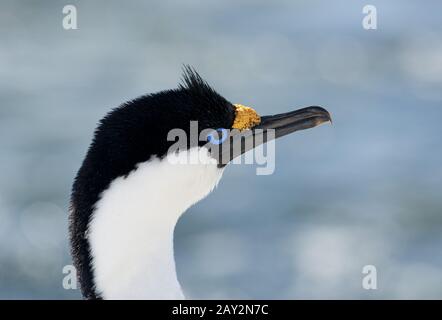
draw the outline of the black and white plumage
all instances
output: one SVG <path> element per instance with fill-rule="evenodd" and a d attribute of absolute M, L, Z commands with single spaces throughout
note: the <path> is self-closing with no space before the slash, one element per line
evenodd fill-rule
<path fill-rule="evenodd" d="M 197 165 L 175 165 L 166 160 L 167 153 L 173 142 L 166 139 L 168 132 L 178 127 L 189 134 L 189 121 L 198 121 L 198 129 L 232 128 L 237 115 L 235 106 L 218 94 L 191 68 L 186 67 L 182 84 L 176 89 L 143 96 L 123 104 L 106 115 L 100 122 L 86 156 L 74 182 L 71 199 L 70 232 L 73 259 L 78 273 L 83 295 L 87 299 L 175 299 L 184 298 L 176 276 L 173 252 L 173 231 L 179 216 L 189 207 L 204 197 L 216 186 L 226 165 L 213 161 L 213 156 L 205 147 L 205 140 L 192 145 L 178 156 L 186 157 L 190 154 L 197 153 L 201 162 Z M 263 117 L 259 128 L 276 128 L 278 137 L 294 131 L 309 128 L 330 120 L 328 113 L 320 107 L 311 107 L 283 115 Z"/>

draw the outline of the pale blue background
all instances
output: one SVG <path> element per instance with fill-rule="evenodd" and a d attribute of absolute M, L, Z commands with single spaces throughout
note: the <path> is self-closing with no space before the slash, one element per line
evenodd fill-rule
<path fill-rule="evenodd" d="M 175 87 L 179 81 L 182 63 L 191 64 L 222 94 L 231 101 L 253 106 L 262 114 L 283 112 L 301 106 L 322 105 L 333 113 L 334 124 L 299 133 L 277 141 L 276 172 L 270 176 L 256 176 L 254 165 L 228 167 L 217 191 L 187 212 L 179 222 L 176 232 L 176 253 L 179 278 L 188 296 L 199 298 L 359 298 L 365 299 L 404 298 L 442 298 L 442 150 L 441 146 L 442 92 L 442 3 L 438 1 L 221 1 L 214 3 L 207 1 L 17 1 L 7 0 L 0 3 L 0 298 L 80 298 L 79 292 L 62 289 L 62 266 L 71 263 L 67 241 L 67 209 L 71 184 L 89 144 L 96 122 L 109 110 L 124 101 L 142 94 Z M 65 4 L 77 5 L 79 30 L 67 31 L 62 28 L 62 9 Z M 373 3 L 378 9 L 378 31 L 362 29 L 362 6 Z M 362 290 L 362 266 L 374 264 L 378 271 L 378 291 Z"/>

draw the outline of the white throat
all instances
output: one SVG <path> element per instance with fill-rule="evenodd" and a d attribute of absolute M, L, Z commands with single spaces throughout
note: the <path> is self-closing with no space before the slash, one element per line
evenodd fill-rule
<path fill-rule="evenodd" d="M 140 164 L 128 176 L 115 179 L 97 202 L 88 230 L 94 278 L 97 292 L 105 299 L 183 299 L 184 297 L 176 274 L 173 245 L 173 235 L 175 226 L 181 214 L 193 204 L 205 197 L 216 185 L 221 177 L 223 170 L 218 168 L 205 148 L 193 148 L 188 151 L 179 153 L 178 158 L 199 156 L 199 164 L 172 164 L 167 157 L 162 160 L 156 158 Z"/>

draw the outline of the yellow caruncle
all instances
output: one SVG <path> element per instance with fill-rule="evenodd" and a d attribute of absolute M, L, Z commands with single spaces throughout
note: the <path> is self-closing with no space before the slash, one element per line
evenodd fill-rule
<path fill-rule="evenodd" d="M 256 111 L 252 108 L 239 104 L 234 104 L 235 108 L 236 108 L 235 112 L 236 114 L 234 122 L 232 126 L 232 128 L 237 129 L 241 131 L 244 130 L 249 129 L 261 123 L 261 118 Z"/>

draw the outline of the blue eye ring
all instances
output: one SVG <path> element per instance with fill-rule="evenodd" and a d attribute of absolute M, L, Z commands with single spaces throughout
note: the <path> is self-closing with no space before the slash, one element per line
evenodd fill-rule
<path fill-rule="evenodd" d="M 228 130 L 224 128 L 218 128 L 218 129 L 208 135 L 207 140 L 209 142 L 215 145 L 217 145 L 221 144 L 227 139 L 228 135 Z M 217 136 L 215 136 L 215 131 L 217 134 Z"/>

